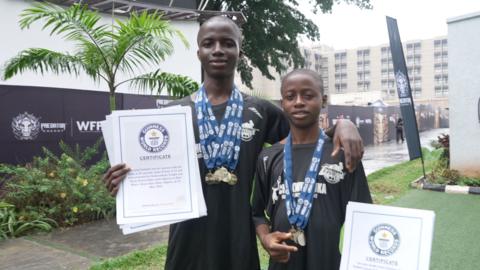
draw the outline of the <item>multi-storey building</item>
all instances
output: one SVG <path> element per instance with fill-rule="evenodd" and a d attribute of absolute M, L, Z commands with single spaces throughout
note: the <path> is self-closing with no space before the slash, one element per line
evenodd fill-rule
<path fill-rule="evenodd" d="M 329 96 L 331 104 L 354 105 L 363 105 L 380 100 L 388 104 L 394 105 L 398 103 L 391 52 L 389 46 L 385 44 L 381 45 L 344 50 L 335 50 L 331 47 L 321 45 L 303 46 L 301 51 L 305 59 L 305 67 L 314 70 L 320 74 L 323 80 L 325 91 Z M 404 54 L 409 76 L 412 93 L 416 104 L 429 104 L 437 107 L 448 108 L 448 43 L 446 37 L 438 37 L 433 39 L 417 40 L 404 42 Z M 280 99 L 279 91 L 281 75 L 277 74 L 272 70 L 276 80 L 269 80 L 262 76 L 259 70 L 254 69 L 253 76 L 253 94 L 273 99 Z M 252 93 L 248 88 L 241 86 L 242 90 Z M 237 84 L 241 85 L 238 80 Z"/>
<path fill-rule="evenodd" d="M 326 92 L 330 97 L 331 103 L 338 104 L 364 105 L 377 100 L 382 100 L 389 104 L 398 104 L 391 52 L 388 45 L 380 45 L 346 50 L 337 50 L 323 46 L 311 46 L 302 48 L 302 52 L 305 58 L 305 67 L 315 70 L 323 77 Z M 448 107 L 448 46 L 446 37 L 438 37 L 431 39 L 410 41 L 404 42 L 404 54 L 409 76 L 411 89 L 416 104 L 429 104 L 440 107 Z"/>

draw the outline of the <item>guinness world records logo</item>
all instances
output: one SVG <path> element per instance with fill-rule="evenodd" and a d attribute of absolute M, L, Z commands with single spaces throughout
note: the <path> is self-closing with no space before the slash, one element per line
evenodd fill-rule
<path fill-rule="evenodd" d="M 152 123 L 143 127 L 139 135 L 139 142 L 142 148 L 148 152 L 155 153 L 160 152 L 165 149 L 169 142 L 169 134 L 167 130 L 163 125 L 156 123 Z"/>
<path fill-rule="evenodd" d="M 398 232 L 396 228 L 391 225 L 387 224 L 379 224 L 372 229 L 369 235 L 369 245 L 373 252 L 379 255 L 384 256 L 389 256 L 396 252 L 400 244 L 400 237 Z"/>

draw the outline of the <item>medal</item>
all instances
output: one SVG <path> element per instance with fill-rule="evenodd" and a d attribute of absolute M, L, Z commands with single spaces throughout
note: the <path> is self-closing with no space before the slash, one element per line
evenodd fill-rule
<path fill-rule="evenodd" d="M 205 177 L 205 182 L 208 184 L 218 184 L 219 182 L 215 176 L 210 172 L 208 172 Z"/>
<path fill-rule="evenodd" d="M 210 172 L 206 174 L 205 180 L 207 184 L 217 184 L 223 182 L 224 182 L 230 185 L 234 185 L 237 183 L 237 179 L 236 175 L 230 172 L 224 167 L 221 167 L 216 169 L 214 173 Z"/>
<path fill-rule="evenodd" d="M 239 159 L 242 127 L 241 129 L 243 106 L 243 98 L 239 90 L 235 87 L 233 89 L 225 110 L 225 114 L 219 125 L 216 120 L 212 107 L 208 101 L 205 88 L 202 86 L 197 95 L 195 101 L 195 105 L 200 142 L 200 148 L 202 152 L 205 165 L 210 172 L 205 175 L 205 182 L 208 184 L 217 184 L 223 182 L 234 186 L 238 180 L 237 176 L 232 173 L 235 169 Z"/>
<path fill-rule="evenodd" d="M 291 235 L 291 240 L 298 245 L 303 246 L 307 245 L 306 244 L 306 238 L 303 230 L 297 230 L 293 228 L 288 232 L 290 232 L 292 236 Z"/>
<path fill-rule="evenodd" d="M 285 206 L 289 223 L 292 225 L 292 240 L 300 246 L 306 246 L 306 240 L 304 230 L 308 223 L 309 216 L 311 212 L 312 205 L 318 171 L 322 155 L 325 133 L 320 129 L 319 137 L 309 166 L 305 175 L 303 184 L 301 188 L 300 194 L 296 200 L 293 196 L 293 174 L 292 139 L 291 134 L 288 135 L 284 149 L 284 174 L 283 172 L 285 191 Z"/>

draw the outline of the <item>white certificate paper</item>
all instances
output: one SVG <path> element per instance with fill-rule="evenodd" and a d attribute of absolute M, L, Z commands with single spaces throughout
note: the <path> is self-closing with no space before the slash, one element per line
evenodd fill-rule
<path fill-rule="evenodd" d="M 167 109 L 114 111 L 107 121 L 111 123 L 113 131 L 111 141 L 113 141 L 113 150 L 108 153 L 113 155 L 114 163 L 126 163 L 132 169 L 122 183 L 116 198 L 117 206 L 117 224 L 137 224 L 125 227 L 145 227 L 147 223 L 157 223 L 165 225 L 173 222 L 197 217 L 206 214 L 197 163 L 190 107 L 172 107 Z"/>
<path fill-rule="evenodd" d="M 430 261 L 431 247 L 433 235 L 435 214 L 431 211 L 414 209 L 350 202 L 347 207 L 346 219 L 344 227 L 344 236 L 343 249 L 340 270 L 347 270 L 353 269 L 358 270 L 428 270 Z"/>

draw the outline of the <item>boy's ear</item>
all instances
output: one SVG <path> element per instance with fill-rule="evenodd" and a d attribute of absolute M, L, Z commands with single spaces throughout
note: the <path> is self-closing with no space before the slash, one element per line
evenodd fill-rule
<path fill-rule="evenodd" d="M 243 49 L 240 49 L 239 56 L 239 57 L 243 57 L 245 54 Z"/>
<path fill-rule="evenodd" d="M 328 100 L 328 95 L 323 95 L 322 98 L 322 108 L 326 108 Z"/>

